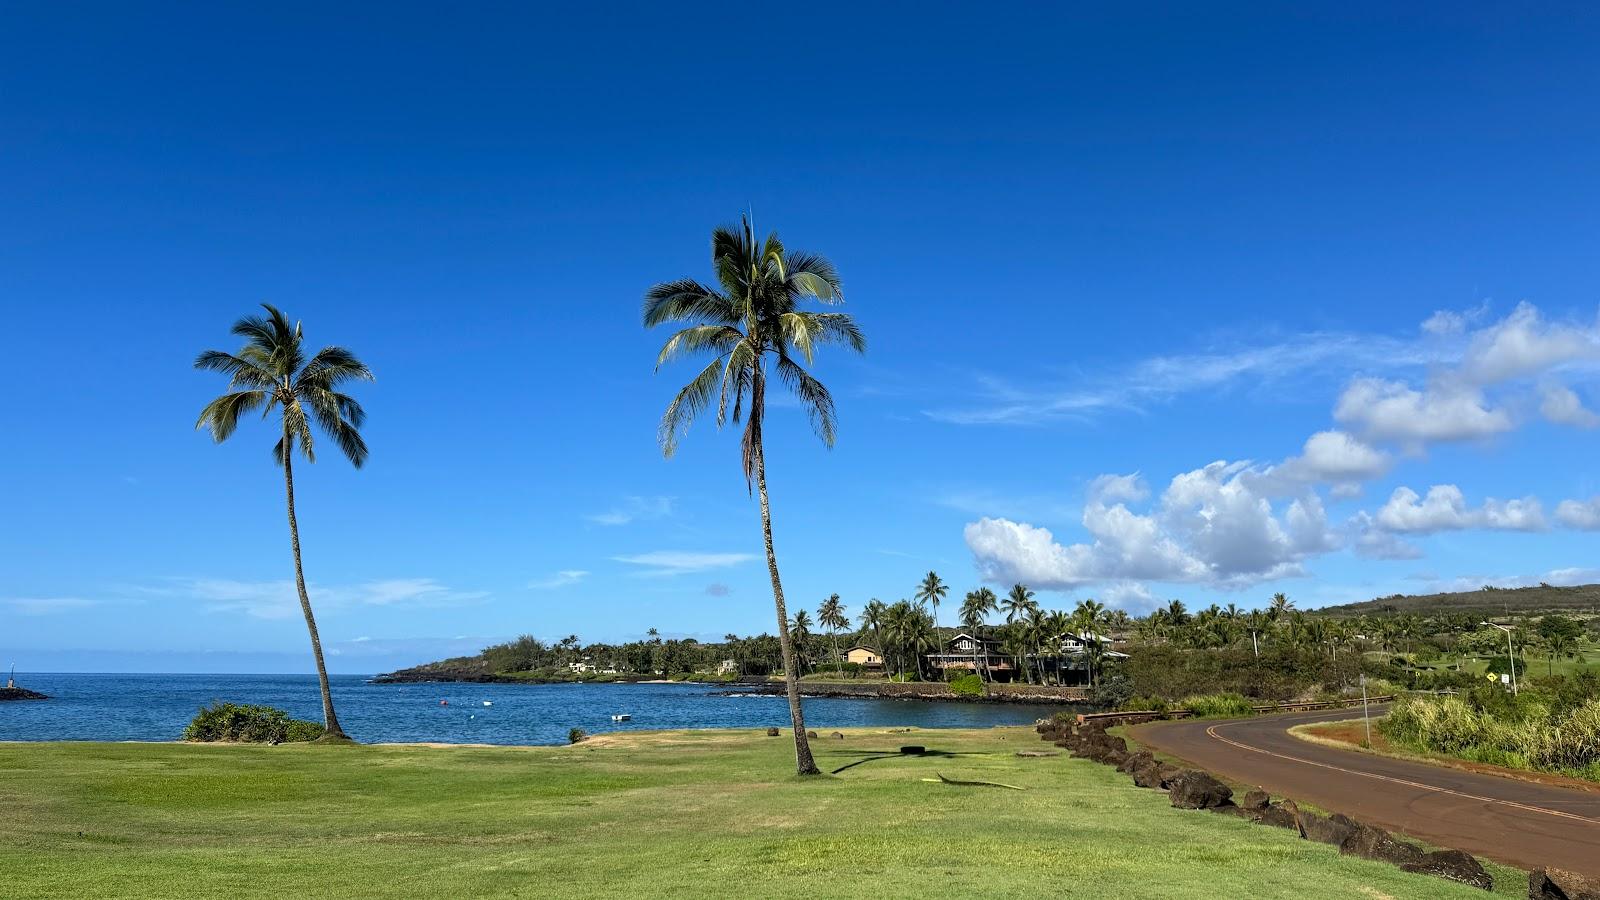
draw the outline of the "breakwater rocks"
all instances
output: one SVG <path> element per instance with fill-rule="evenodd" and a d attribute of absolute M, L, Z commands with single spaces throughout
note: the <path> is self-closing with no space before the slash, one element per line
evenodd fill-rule
<path fill-rule="evenodd" d="M 14 687 L 0 688 L 0 701 L 43 700 L 49 699 L 46 695 L 26 689 Z"/>
<path fill-rule="evenodd" d="M 918 700 L 940 702 L 971 702 L 1084 705 L 1088 702 L 1087 691 L 1082 688 L 1003 684 L 989 685 L 987 691 L 981 694 L 962 694 L 941 683 L 802 683 L 799 688 L 803 697 Z M 786 689 L 782 682 L 764 682 L 756 684 L 742 683 L 722 693 L 726 695 L 752 694 L 783 695 Z"/>

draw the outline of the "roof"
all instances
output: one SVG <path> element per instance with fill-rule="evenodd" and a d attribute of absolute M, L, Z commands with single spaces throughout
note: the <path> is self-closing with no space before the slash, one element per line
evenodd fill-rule
<path fill-rule="evenodd" d="M 865 650 L 878 656 L 879 652 L 878 649 L 868 645 L 858 644 L 845 649 L 846 653 L 852 652 L 856 650 Z"/>

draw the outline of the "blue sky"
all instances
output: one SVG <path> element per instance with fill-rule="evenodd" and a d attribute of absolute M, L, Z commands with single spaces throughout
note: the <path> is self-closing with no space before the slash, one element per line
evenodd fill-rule
<path fill-rule="evenodd" d="M 1256 604 L 1280 589 L 1306 606 L 1463 585 L 1598 581 L 1600 189 L 1595 173 L 1600 21 L 1576 7 L 1325 5 L 998 8 L 814 4 L 775 16 L 741 7 L 390 4 L 342 11 L 292 3 L 259 13 L 199 6 L 13 7 L 0 41 L 0 298 L 10 330 L 0 574 L 0 658 L 31 670 L 308 671 L 268 426 L 253 424 L 220 448 L 190 426 L 222 383 L 189 367 L 199 349 L 232 347 L 228 324 L 266 299 L 304 320 L 309 341 L 353 347 L 379 376 L 362 389 L 372 461 L 359 473 L 331 455 L 297 471 L 306 567 L 334 670 L 365 673 L 465 651 L 520 633 L 627 640 L 649 629 L 705 637 L 773 628 L 755 508 L 738 473 L 737 435 L 700 426 L 670 462 L 655 445 L 655 422 L 689 367 L 651 373 L 661 340 L 638 325 L 639 295 L 656 280 L 708 276 L 708 230 L 751 209 L 759 227 L 833 258 L 870 345 L 867 356 L 822 355 L 815 369 L 840 400 L 840 444 L 824 451 L 793 407 L 775 407 L 768 433 L 777 544 L 792 605 L 902 598 L 931 567 L 962 591 L 1025 579 L 1052 605 L 1092 596 L 1138 611 L 1161 599 Z"/>

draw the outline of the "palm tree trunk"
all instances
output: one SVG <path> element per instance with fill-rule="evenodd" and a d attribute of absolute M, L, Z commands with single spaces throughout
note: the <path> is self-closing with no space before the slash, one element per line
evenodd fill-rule
<path fill-rule="evenodd" d="M 765 475 L 764 451 L 758 435 L 752 447 L 755 459 L 766 556 L 773 590 L 781 652 L 783 657 L 787 698 L 790 709 L 796 752 L 797 775 L 814 775 L 821 774 L 813 759 L 809 746 L 801 707 L 796 656 L 789 632 L 787 614 L 773 542 L 768 491 Z"/>
<path fill-rule="evenodd" d="M 282 461 L 286 487 L 287 516 L 289 525 L 297 591 L 309 635 L 318 676 L 325 724 L 325 737 L 342 739 L 347 737 L 341 729 L 334 709 L 328 677 L 318 631 L 305 583 L 295 506 L 292 466 L 292 445 L 290 432 L 286 422 L 283 441 L 284 457 Z"/>
<path fill-rule="evenodd" d="M 842 680 L 843 675 L 842 670 L 842 658 L 839 653 L 837 645 L 837 632 L 831 629 L 831 637 L 836 660 L 836 669 L 838 677 Z"/>

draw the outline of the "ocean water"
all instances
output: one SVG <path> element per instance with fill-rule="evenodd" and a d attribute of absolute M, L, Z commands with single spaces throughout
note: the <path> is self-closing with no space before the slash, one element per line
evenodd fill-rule
<path fill-rule="evenodd" d="M 727 687 L 689 684 L 368 684 L 366 675 L 332 677 L 336 710 L 347 733 L 361 742 L 429 742 L 511 744 L 563 744 L 574 726 L 594 734 L 616 730 L 788 726 L 786 699 L 767 696 L 722 696 Z M 47 701 L 0 702 L 0 740 L 168 741 L 178 739 L 198 708 L 216 700 L 277 706 L 299 718 L 322 721 L 316 677 L 288 675 L 18 674 L 18 685 L 50 695 Z M 808 728 L 819 730 L 856 726 L 973 727 L 1024 724 L 1062 710 L 1063 706 L 816 698 L 803 701 Z M 632 720 L 613 724 L 610 716 L 625 712 Z"/>

